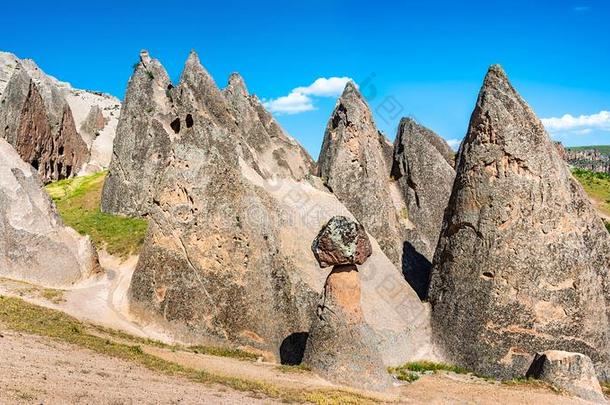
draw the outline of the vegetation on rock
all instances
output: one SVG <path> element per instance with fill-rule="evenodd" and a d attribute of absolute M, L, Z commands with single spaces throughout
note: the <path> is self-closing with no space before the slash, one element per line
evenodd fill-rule
<path fill-rule="evenodd" d="M 92 175 L 63 180 L 48 184 L 45 188 L 54 201 L 61 216 L 66 224 L 84 235 L 89 235 L 96 247 L 105 249 L 110 254 L 122 257 L 138 253 L 143 243 L 147 228 L 147 221 L 137 218 L 129 218 L 100 212 L 101 191 L 107 172 L 103 171 Z"/>

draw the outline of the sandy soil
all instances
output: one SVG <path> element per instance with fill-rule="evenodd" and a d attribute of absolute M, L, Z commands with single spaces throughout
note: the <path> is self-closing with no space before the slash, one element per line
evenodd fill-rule
<path fill-rule="evenodd" d="M 102 403 L 215 403 L 274 403 L 269 400 L 260 402 L 244 393 L 235 392 L 223 387 L 210 387 L 155 373 L 134 364 L 96 354 L 85 349 L 52 341 L 46 338 L 24 335 L 2 330 L 1 324 L 0 353 L 4 368 L 0 376 L 0 403 Z M 171 337 L 157 330 L 138 325 L 128 314 L 127 291 L 138 258 L 133 257 L 124 262 L 102 253 L 99 258 L 107 273 L 105 277 L 67 290 L 59 297 L 50 299 L 43 294 L 44 288 L 0 278 L 0 294 L 19 296 L 36 304 L 60 310 L 80 319 L 136 335 L 173 343 Z M 384 395 L 368 393 L 382 402 L 449 404 L 460 403 L 493 404 L 521 404 L 525 403 L 550 404 L 587 403 L 577 399 L 559 395 L 546 389 L 529 386 L 508 386 L 472 377 L 448 373 L 440 373 L 423 377 L 412 384 L 398 383 Z M 276 364 L 240 360 L 165 349 L 143 345 L 143 350 L 150 354 L 191 368 L 203 370 L 216 374 L 265 382 L 280 387 L 303 389 L 318 389 L 341 388 L 310 372 L 281 371 Z"/>
<path fill-rule="evenodd" d="M 2 330 L 0 341 L 0 353 L 2 353 L 2 373 L 0 373 L 0 403 L 5 404 L 192 404 L 200 403 L 221 404 L 270 404 L 275 402 L 266 399 L 262 400 L 224 387 L 209 387 L 182 379 L 157 374 L 142 367 L 130 363 L 96 354 L 82 348 L 53 341 L 49 339 Z"/>

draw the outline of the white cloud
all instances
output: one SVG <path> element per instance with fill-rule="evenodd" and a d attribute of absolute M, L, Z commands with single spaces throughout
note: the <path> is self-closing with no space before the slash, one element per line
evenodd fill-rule
<path fill-rule="evenodd" d="M 541 120 L 547 130 L 551 133 L 555 133 L 568 132 L 578 134 L 588 134 L 594 130 L 603 131 L 610 131 L 610 111 L 600 111 L 599 113 L 588 115 L 582 115 L 575 117 L 570 114 L 566 114 L 561 117 L 557 117 L 545 118 Z"/>
<path fill-rule="evenodd" d="M 334 77 L 326 78 L 322 77 L 317 79 L 308 86 L 303 86 L 295 88 L 287 95 L 275 99 L 263 100 L 263 106 L 273 113 L 286 114 L 295 114 L 308 111 L 315 110 L 314 101 L 314 97 L 336 97 L 341 94 L 347 82 L 353 79 L 346 77 Z"/>
<path fill-rule="evenodd" d="M 459 139 L 448 139 L 450 140 L 446 140 L 446 141 L 451 148 L 455 150 L 459 149 L 460 143 L 461 145 L 461 140 Z"/>
<path fill-rule="evenodd" d="M 264 101 L 263 105 L 271 112 L 275 112 L 289 114 L 295 114 L 307 111 L 310 111 L 315 109 L 311 98 L 301 93 L 291 92 L 289 95 L 270 100 Z"/>
<path fill-rule="evenodd" d="M 318 78 L 310 85 L 306 87 L 297 87 L 292 91 L 308 95 L 322 97 L 337 97 L 342 93 L 348 81 L 353 80 L 348 77 L 332 77 L 328 78 Z"/>

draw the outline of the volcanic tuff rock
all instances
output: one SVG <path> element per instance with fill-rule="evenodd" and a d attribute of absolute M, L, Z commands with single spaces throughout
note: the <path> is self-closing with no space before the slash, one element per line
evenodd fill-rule
<path fill-rule="evenodd" d="M 162 94 L 174 102 L 169 116 L 164 118 L 157 110 L 150 113 L 163 125 L 170 125 L 172 138 L 167 154 L 166 166 L 159 175 L 149 209 L 150 227 L 130 289 L 131 310 L 141 318 L 163 323 L 183 339 L 195 342 L 207 341 L 249 346 L 279 355 L 282 360 L 302 356 L 304 342 L 324 279 L 318 270 L 307 240 L 313 240 L 317 227 L 334 215 L 351 216 L 344 206 L 314 178 L 299 182 L 291 177 L 274 176 L 262 169 L 267 162 L 259 164 L 233 116 L 225 114 L 214 84 L 193 53 L 187 63 L 179 85 Z M 372 256 L 361 269 L 364 318 L 374 331 L 375 342 L 385 361 L 393 364 L 411 358 L 427 355 L 430 350 L 429 312 L 372 240 Z M 151 97 L 131 98 L 135 87 L 145 77 L 133 77 L 124 108 L 140 112 Z M 113 164 L 123 164 L 120 158 L 130 158 L 130 153 L 118 153 Z M 146 167 L 137 178 L 147 177 Z M 131 181 L 125 187 L 139 187 Z"/>
<path fill-rule="evenodd" d="M 8 53 L 0 52 L 0 136 L 6 139 L 15 147 L 18 138 L 22 139 L 21 143 L 30 143 L 17 149 L 21 156 L 32 164 L 38 164 L 39 173 L 46 182 L 77 174 L 85 166 L 85 172 L 97 171 L 108 166 L 110 158 L 115 125 L 118 118 L 115 114 L 119 106 L 118 100 L 108 95 L 73 89 L 69 84 L 47 75 L 31 60 L 21 60 Z M 102 107 L 105 124 L 99 131 L 100 136 L 94 141 L 86 134 L 80 134 L 77 130 L 94 104 Z M 39 96 L 43 103 L 36 107 L 39 115 L 44 113 L 47 129 L 42 128 L 42 121 L 26 123 L 28 116 L 23 114 L 32 112 L 32 106 L 25 106 L 26 101 L 33 102 L 28 98 L 32 85 L 35 89 L 37 103 Z M 18 133 L 19 127 L 32 131 L 38 141 L 44 140 L 39 136 L 46 132 L 52 140 L 45 138 L 43 144 L 30 142 L 28 133 Z M 33 154 L 41 155 L 36 161 L 30 160 Z M 70 149 L 64 153 L 59 152 L 61 147 Z"/>
<path fill-rule="evenodd" d="M 534 360 L 526 375 L 527 378 L 534 378 L 549 382 L 558 388 L 564 390 L 573 395 L 577 396 L 586 400 L 601 403 L 608 403 L 605 399 L 594 369 L 591 359 L 582 354 L 553 350 L 549 350 L 542 353 L 536 353 Z"/>
<path fill-rule="evenodd" d="M 455 173 L 453 166 L 455 157 L 453 151 L 443 139 L 430 130 L 420 125 L 410 118 L 403 118 L 400 123 L 394 146 L 394 157 L 392 169 L 392 176 L 398 183 L 406 200 L 408 216 L 415 227 L 406 231 L 406 239 L 403 255 L 403 273 L 411 285 L 422 299 L 426 298 L 428 288 L 431 265 L 441 229 L 445 209 L 451 194 Z"/>
<path fill-rule="evenodd" d="M 149 212 L 162 168 L 166 167 L 171 147 L 171 141 L 174 131 L 170 126 L 173 110 L 170 91 L 173 87 L 165 69 L 156 59 L 152 59 L 146 51 L 141 51 L 140 59 L 129 81 L 117 128 L 112 158 L 109 169 L 109 173 L 104 185 L 101 202 L 101 211 L 134 216 L 145 214 Z"/>
<path fill-rule="evenodd" d="M 372 253 L 372 248 L 367 234 L 362 225 L 346 217 L 340 216 L 335 216 L 323 227 L 314 240 L 312 244 L 312 250 L 321 268 L 335 265 L 356 264 L 360 265 L 364 263 Z"/>
<path fill-rule="evenodd" d="M 18 154 L 4 139 L 0 139 L 0 276 L 7 277 L 52 287 L 63 287 L 71 285 L 92 275 L 101 272 L 95 251 L 88 238 L 81 236 L 74 230 L 63 225 L 50 199 L 43 189 L 41 183 L 32 167 L 21 160 Z"/>
<path fill-rule="evenodd" d="M 327 126 L 318 162 L 319 173 L 325 184 L 365 227 L 369 233 L 377 239 L 384 252 L 397 267 L 401 269 L 403 244 L 406 229 L 409 225 L 407 218 L 400 215 L 406 211 L 400 191 L 390 177 L 392 157 L 392 146 L 382 133 L 377 130 L 368 106 L 363 98 L 352 82 L 348 82 L 335 107 Z"/>
<path fill-rule="evenodd" d="M 322 229 L 313 243 L 315 254 L 321 267 L 326 267 L 330 264 L 335 264 L 325 283 L 322 300 L 317 309 L 317 315 L 313 320 L 304 354 L 303 360 L 311 369 L 334 382 L 369 389 L 381 390 L 388 387 L 391 381 L 377 349 L 373 332 L 364 320 L 361 305 L 361 282 L 355 262 L 362 265 L 371 254 L 371 245 L 366 233 L 360 224 L 345 217 L 338 216 L 332 218 Z M 330 258 L 330 262 L 320 261 L 320 257 Z"/>
<path fill-rule="evenodd" d="M 315 163 L 301 145 L 281 128 L 270 113 L 265 109 L 257 97 L 249 94 L 243 79 L 239 74 L 233 73 L 230 77 L 227 87 L 223 91 L 224 95 L 231 107 L 245 141 L 250 148 L 265 178 L 273 176 L 290 177 L 300 180 L 309 175 L 315 174 Z"/>
<path fill-rule="evenodd" d="M 535 114 L 510 84 L 501 66 L 492 66 L 486 76 L 471 118 L 467 135 L 458 152 L 456 178 L 434 259 L 429 296 L 433 309 L 433 325 L 435 338 L 445 351 L 448 360 L 485 375 L 507 377 L 524 375 L 536 352 L 549 348 L 583 353 L 591 358 L 600 377 L 607 380 L 610 369 L 608 307 L 609 289 L 610 237 L 578 183 L 574 180 Z"/>

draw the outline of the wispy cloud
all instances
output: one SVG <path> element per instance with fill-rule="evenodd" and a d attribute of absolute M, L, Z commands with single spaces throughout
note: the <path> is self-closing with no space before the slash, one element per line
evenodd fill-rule
<path fill-rule="evenodd" d="M 315 97 L 336 97 L 341 94 L 347 82 L 353 79 L 346 77 L 334 77 L 326 78 L 322 77 L 317 79 L 308 86 L 302 86 L 294 88 L 288 95 L 273 99 L 263 100 L 264 106 L 270 111 L 274 113 L 285 114 L 295 114 L 315 110 L 314 101 Z"/>
<path fill-rule="evenodd" d="M 578 12 L 586 12 L 590 10 L 592 8 L 589 6 L 574 6 L 573 9 L 573 11 Z"/>
<path fill-rule="evenodd" d="M 553 134 L 560 133 L 570 133 L 580 135 L 585 135 L 595 130 L 600 131 L 610 131 L 610 111 L 600 111 L 598 114 L 574 116 L 570 114 L 566 114 L 561 117 L 544 118 L 541 120 L 547 130 L 548 131 Z"/>
<path fill-rule="evenodd" d="M 454 150 L 458 150 L 461 143 L 461 140 L 459 139 L 448 139 L 450 140 L 446 140 L 446 141 L 450 147 Z"/>

